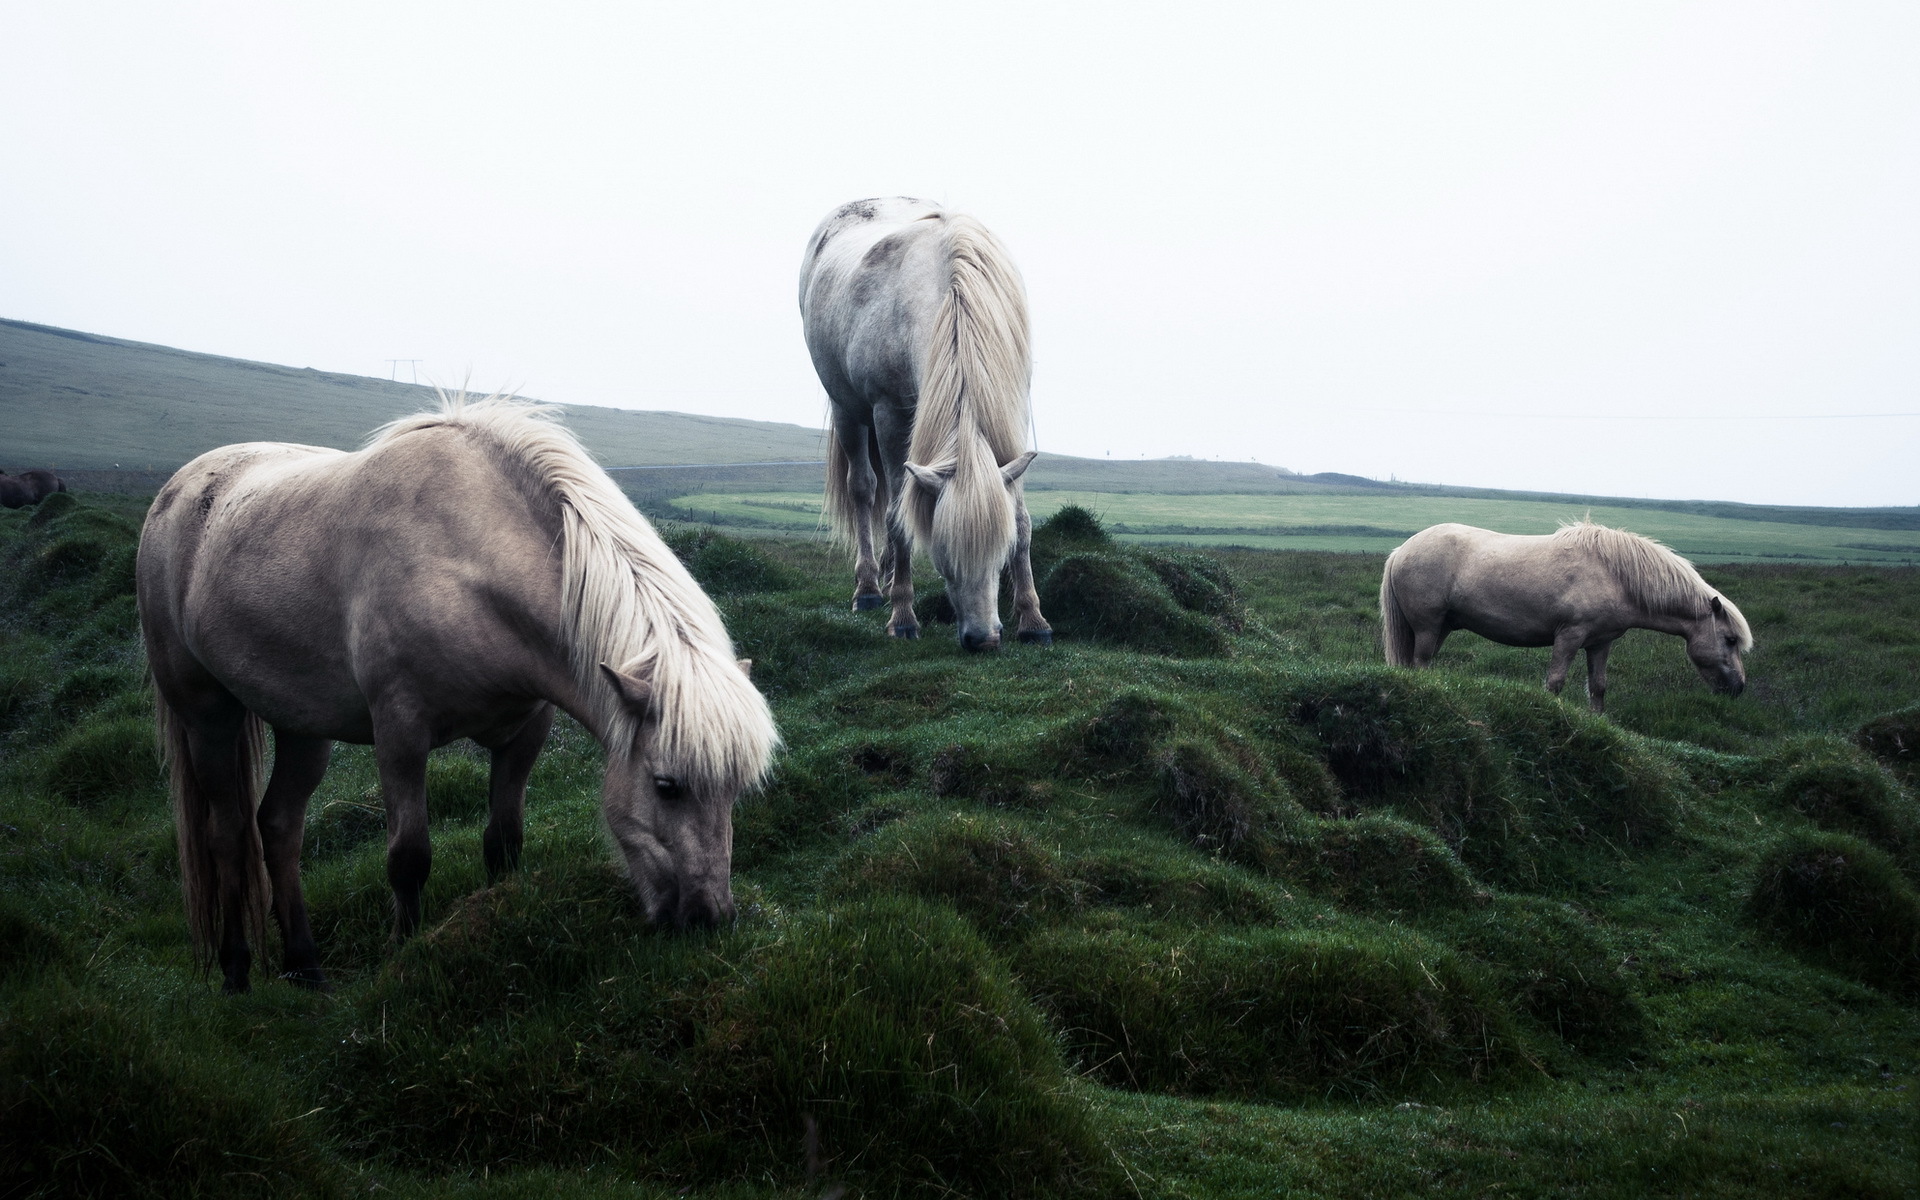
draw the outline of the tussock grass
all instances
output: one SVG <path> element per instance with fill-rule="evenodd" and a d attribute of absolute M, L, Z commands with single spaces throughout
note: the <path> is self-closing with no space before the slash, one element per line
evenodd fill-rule
<path fill-rule="evenodd" d="M 188 962 L 167 813 L 156 784 L 113 772 L 153 757 L 127 577 L 139 504 L 81 496 L 45 519 L 0 512 L 0 1056 L 65 1190 L 124 1191 L 166 1138 L 192 1173 L 152 1187 L 218 1195 L 251 1170 L 285 1193 L 815 1195 L 844 1183 L 864 1194 L 1481 1194 L 1903 1194 L 1920 1170 L 1910 1096 L 1920 1043 L 1911 972 L 1910 796 L 1899 782 L 1919 612 L 1894 573 L 1714 568 L 1761 636 L 1740 701 L 1707 695 L 1673 642 L 1621 643 L 1609 721 L 1539 689 L 1542 656 L 1455 638 L 1442 669 L 1417 675 L 1377 665 L 1374 559 L 1306 554 L 1172 554 L 1115 544 L 1089 513 L 1064 513 L 1035 531 L 1036 568 L 1097 560 L 1208 630 L 1224 653 L 1142 651 L 1119 633 L 964 657 L 945 639 L 889 640 L 873 614 L 846 613 L 846 565 L 823 546 L 674 532 L 775 702 L 787 744 L 765 789 L 735 811 L 736 927 L 686 938 L 647 931 L 599 828 L 599 748 L 563 717 L 531 781 L 524 871 L 488 887 L 480 858 L 488 763 L 472 746 L 436 751 L 428 772 L 435 855 L 421 937 L 393 945 L 378 776 L 368 747 L 342 746 L 309 814 L 304 875 L 333 997 L 272 985 L 223 1001 Z M 233 1129 L 218 1177 L 186 1127 Z M 50 1045 L 81 1065 L 55 1075 Z"/>
<path fill-rule="evenodd" d="M 1883 850 L 1848 834 L 1799 830 L 1783 836 L 1761 861 L 1746 908 L 1750 918 L 1795 951 L 1835 970 L 1913 999 L 1920 990 L 1920 896 Z"/>

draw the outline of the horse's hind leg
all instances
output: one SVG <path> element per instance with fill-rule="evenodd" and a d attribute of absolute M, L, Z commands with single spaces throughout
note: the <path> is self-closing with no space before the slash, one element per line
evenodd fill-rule
<path fill-rule="evenodd" d="M 1443 630 L 1424 629 L 1416 632 L 1413 641 L 1412 666 L 1417 669 L 1429 668 L 1448 634 Z"/>
<path fill-rule="evenodd" d="M 409 937 L 419 925 L 422 893 L 431 871 L 431 850 L 428 833 L 425 785 L 429 740 L 425 730 L 413 721 L 375 713 L 375 753 L 384 797 L 388 838 L 387 873 L 394 900 L 396 937 Z"/>
<path fill-rule="evenodd" d="M 1041 612 L 1030 559 L 1031 520 L 1023 498 L 1016 495 L 1016 543 L 1007 568 L 1017 631 L 1017 640 L 1022 643 L 1049 645 L 1053 642 L 1051 628 Z"/>
<path fill-rule="evenodd" d="M 518 867 L 524 838 L 524 804 L 528 778 L 549 736 L 554 714 L 553 705 L 543 703 L 519 728 L 504 740 L 486 745 L 491 752 L 489 795 L 490 817 L 483 839 L 484 860 L 490 883 Z"/>
<path fill-rule="evenodd" d="M 284 955 L 282 977 L 301 986 L 325 990 L 326 982 L 310 927 L 298 870 L 308 802 L 327 770 L 332 748 L 332 740 L 288 734 L 274 731 L 275 762 L 257 817 L 268 874 L 272 885 L 272 910 L 282 936 Z"/>
<path fill-rule="evenodd" d="M 853 602 L 854 611 L 866 611 L 881 607 L 885 602 L 881 592 L 880 571 L 875 557 L 873 531 L 878 482 L 873 466 L 870 445 L 871 434 L 869 425 L 842 420 L 836 412 L 833 430 L 845 459 L 847 492 L 851 505 L 856 557 L 856 577 Z"/>
<path fill-rule="evenodd" d="M 1576 629 L 1563 629 L 1557 633 L 1553 644 L 1549 670 L 1545 683 L 1547 690 L 1557 697 L 1563 689 L 1574 659 L 1584 640 L 1584 632 Z"/>

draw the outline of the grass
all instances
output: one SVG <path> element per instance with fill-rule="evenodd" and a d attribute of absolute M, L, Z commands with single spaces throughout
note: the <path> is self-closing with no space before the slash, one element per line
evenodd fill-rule
<path fill-rule="evenodd" d="M 1072 513 L 1035 534 L 1059 644 L 964 657 L 940 625 L 912 644 L 847 611 L 851 570 L 819 544 L 680 527 L 668 539 L 719 600 L 787 739 L 772 780 L 735 812 L 736 926 L 707 935 L 664 937 L 645 928 L 597 822 L 598 748 L 564 719 L 533 776 L 524 871 L 488 887 L 479 861 L 487 763 L 469 746 L 436 751 L 428 775 L 436 858 L 421 937 L 393 945 L 372 755 L 343 745 L 310 811 L 303 876 L 334 993 L 317 997 L 263 978 L 250 996 L 225 998 L 190 964 L 127 589 L 138 501 L 81 494 L 50 510 L 0 514 L 0 1121 L 0 1194 L 815 1196 L 844 1185 L 863 1195 L 1452 1196 L 1912 1196 L 1920 1187 L 1913 729 L 1920 603 L 1911 569 L 1732 564 L 1707 569 L 1756 626 L 1748 695 L 1729 702 L 1702 687 L 1675 640 L 1635 634 L 1615 652 L 1608 719 L 1543 692 L 1544 656 L 1456 635 L 1431 673 L 1380 666 L 1372 602 L 1378 555 L 1148 549 Z"/>

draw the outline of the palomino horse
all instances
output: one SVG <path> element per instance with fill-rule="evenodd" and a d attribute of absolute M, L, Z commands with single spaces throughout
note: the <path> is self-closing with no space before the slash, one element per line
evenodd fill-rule
<path fill-rule="evenodd" d="M 855 610 L 892 604 L 889 630 L 895 637 L 918 637 L 910 567 L 915 541 L 929 552 L 955 611 L 960 643 L 968 650 L 997 650 L 1001 640 L 997 585 L 1002 568 L 1009 574 L 1019 641 L 1050 644 L 1052 633 L 1040 610 L 1029 558 L 1030 524 L 1020 480 L 1035 454 L 1026 447 L 1030 354 L 1024 287 L 1003 246 L 976 220 L 917 199 L 900 197 L 850 202 L 829 215 L 812 235 L 801 269 L 799 294 L 806 342 L 832 407 L 826 485 L 826 512 L 856 551 Z M 873 545 L 875 516 L 885 522 L 885 548 L 877 564 Z"/>
<path fill-rule="evenodd" d="M 0 471 L 0 506 L 12 509 L 35 505 L 50 494 L 67 491 L 66 483 L 51 471 L 43 469 L 32 469 L 11 477 Z"/>
<path fill-rule="evenodd" d="M 415 929 L 431 860 L 424 783 L 429 750 L 465 736 L 493 752 L 484 854 L 490 877 L 516 866 L 522 844 L 525 786 L 558 706 L 578 719 L 607 749 L 602 806 L 649 920 L 674 926 L 718 923 L 730 915 L 731 804 L 764 773 L 777 738 L 769 709 L 736 659 L 718 611 L 655 532 L 573 439 L 536 408 L 496 397 L 470 404 L 458 396 L 441 409 L 390 423 L 359 452 L 256 442 L 216 449 L 182 468 L 156 497 L 142 533 L 136 576 L 141 623 L 156 690 L 161 747 L 168 758 L 188 919 L 202 962 L 218 956 L 228 991 L 244 991 L 269 900 L 283 937 L 286 977 L 310 986 L 325 985 L 298 878 L 305 809 L 338 740 L 373 744 L 387 811 L 387 868 L 400 936 Z M 274 769 L 255 810 L 265 725 L 274 729 Z"/>
<path fill-rule="evenodd" d="M 1544 536 L 1510 535 L 1458 524 L 1440 524 L 1417 533 L 1388 557 L 1381 584 L 1380 602 L 1386 658 L 1390 665 L 1428 667 L 1450 631 L 1463 628 L 1504 645 L 1554 648 L 1545 686 L 1558 695 L 1577 650 L 1587 651 L 1589 703 L 1594 712 L 1603 712 L 1607 656 L 1612 644 L 1630 628 L 1647 628 L 1684 637 L 1692 664 L 1715 691 L 1737 696 L 1746 684 L 1741 655 L 1753 646 L 1749 625 L 1734 604 L 1714 591 L 1687 561 L 1653 539 L 1582 520 Z"/>

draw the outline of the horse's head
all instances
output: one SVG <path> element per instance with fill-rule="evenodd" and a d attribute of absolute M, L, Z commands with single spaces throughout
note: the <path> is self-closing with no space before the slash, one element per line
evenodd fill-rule
<path fill-rule="evenodd" d="M 927 545 L 933 563 L 943 580 L 954 611 L 961 646 L 968 651 L 997 650 L 1002 637 L 997 598 L 999 575 L 1012 553 L 1018 535 L 1016 498 L 1020 479 L 1036 455 L 1030 450 L 995 470 L 989 457 L 981 468 L 960 472 L 958 460 L 932 467 L 906 462 L 912 486 L 933 502 Z"/>
<path fill-rule="evenodd" d="M 618 670 L 603 663 L 601 669 L 631 717 L 631 744 L 609 747 L 603 789 L 603 809 L 609 826 L 625 858 L 634 887 L 651 924 L 678 929 L 711 926 L 730 921 L 735 911 L 730 886 L 732 807 L 745 782 L 724 782 L 690 764 L 670 762 L 660 753 L 661 709 L 652 680 L 632 669 Z M 744 676 L 751 663 L 742 659 L 738 667 Z"/>
<path fill-rule="evenodd" d="M 1743 690 L 1746 682 L 1742 654 L 1752 646 L 1751 634 L 1743 617 L 1733 605 L 1716 594 L 1710 597 L 1708 611 L 1696 621 L 1687 636 L 1687 654 L 1705 682 L 1716 692 L 1737 697 Z"/>

